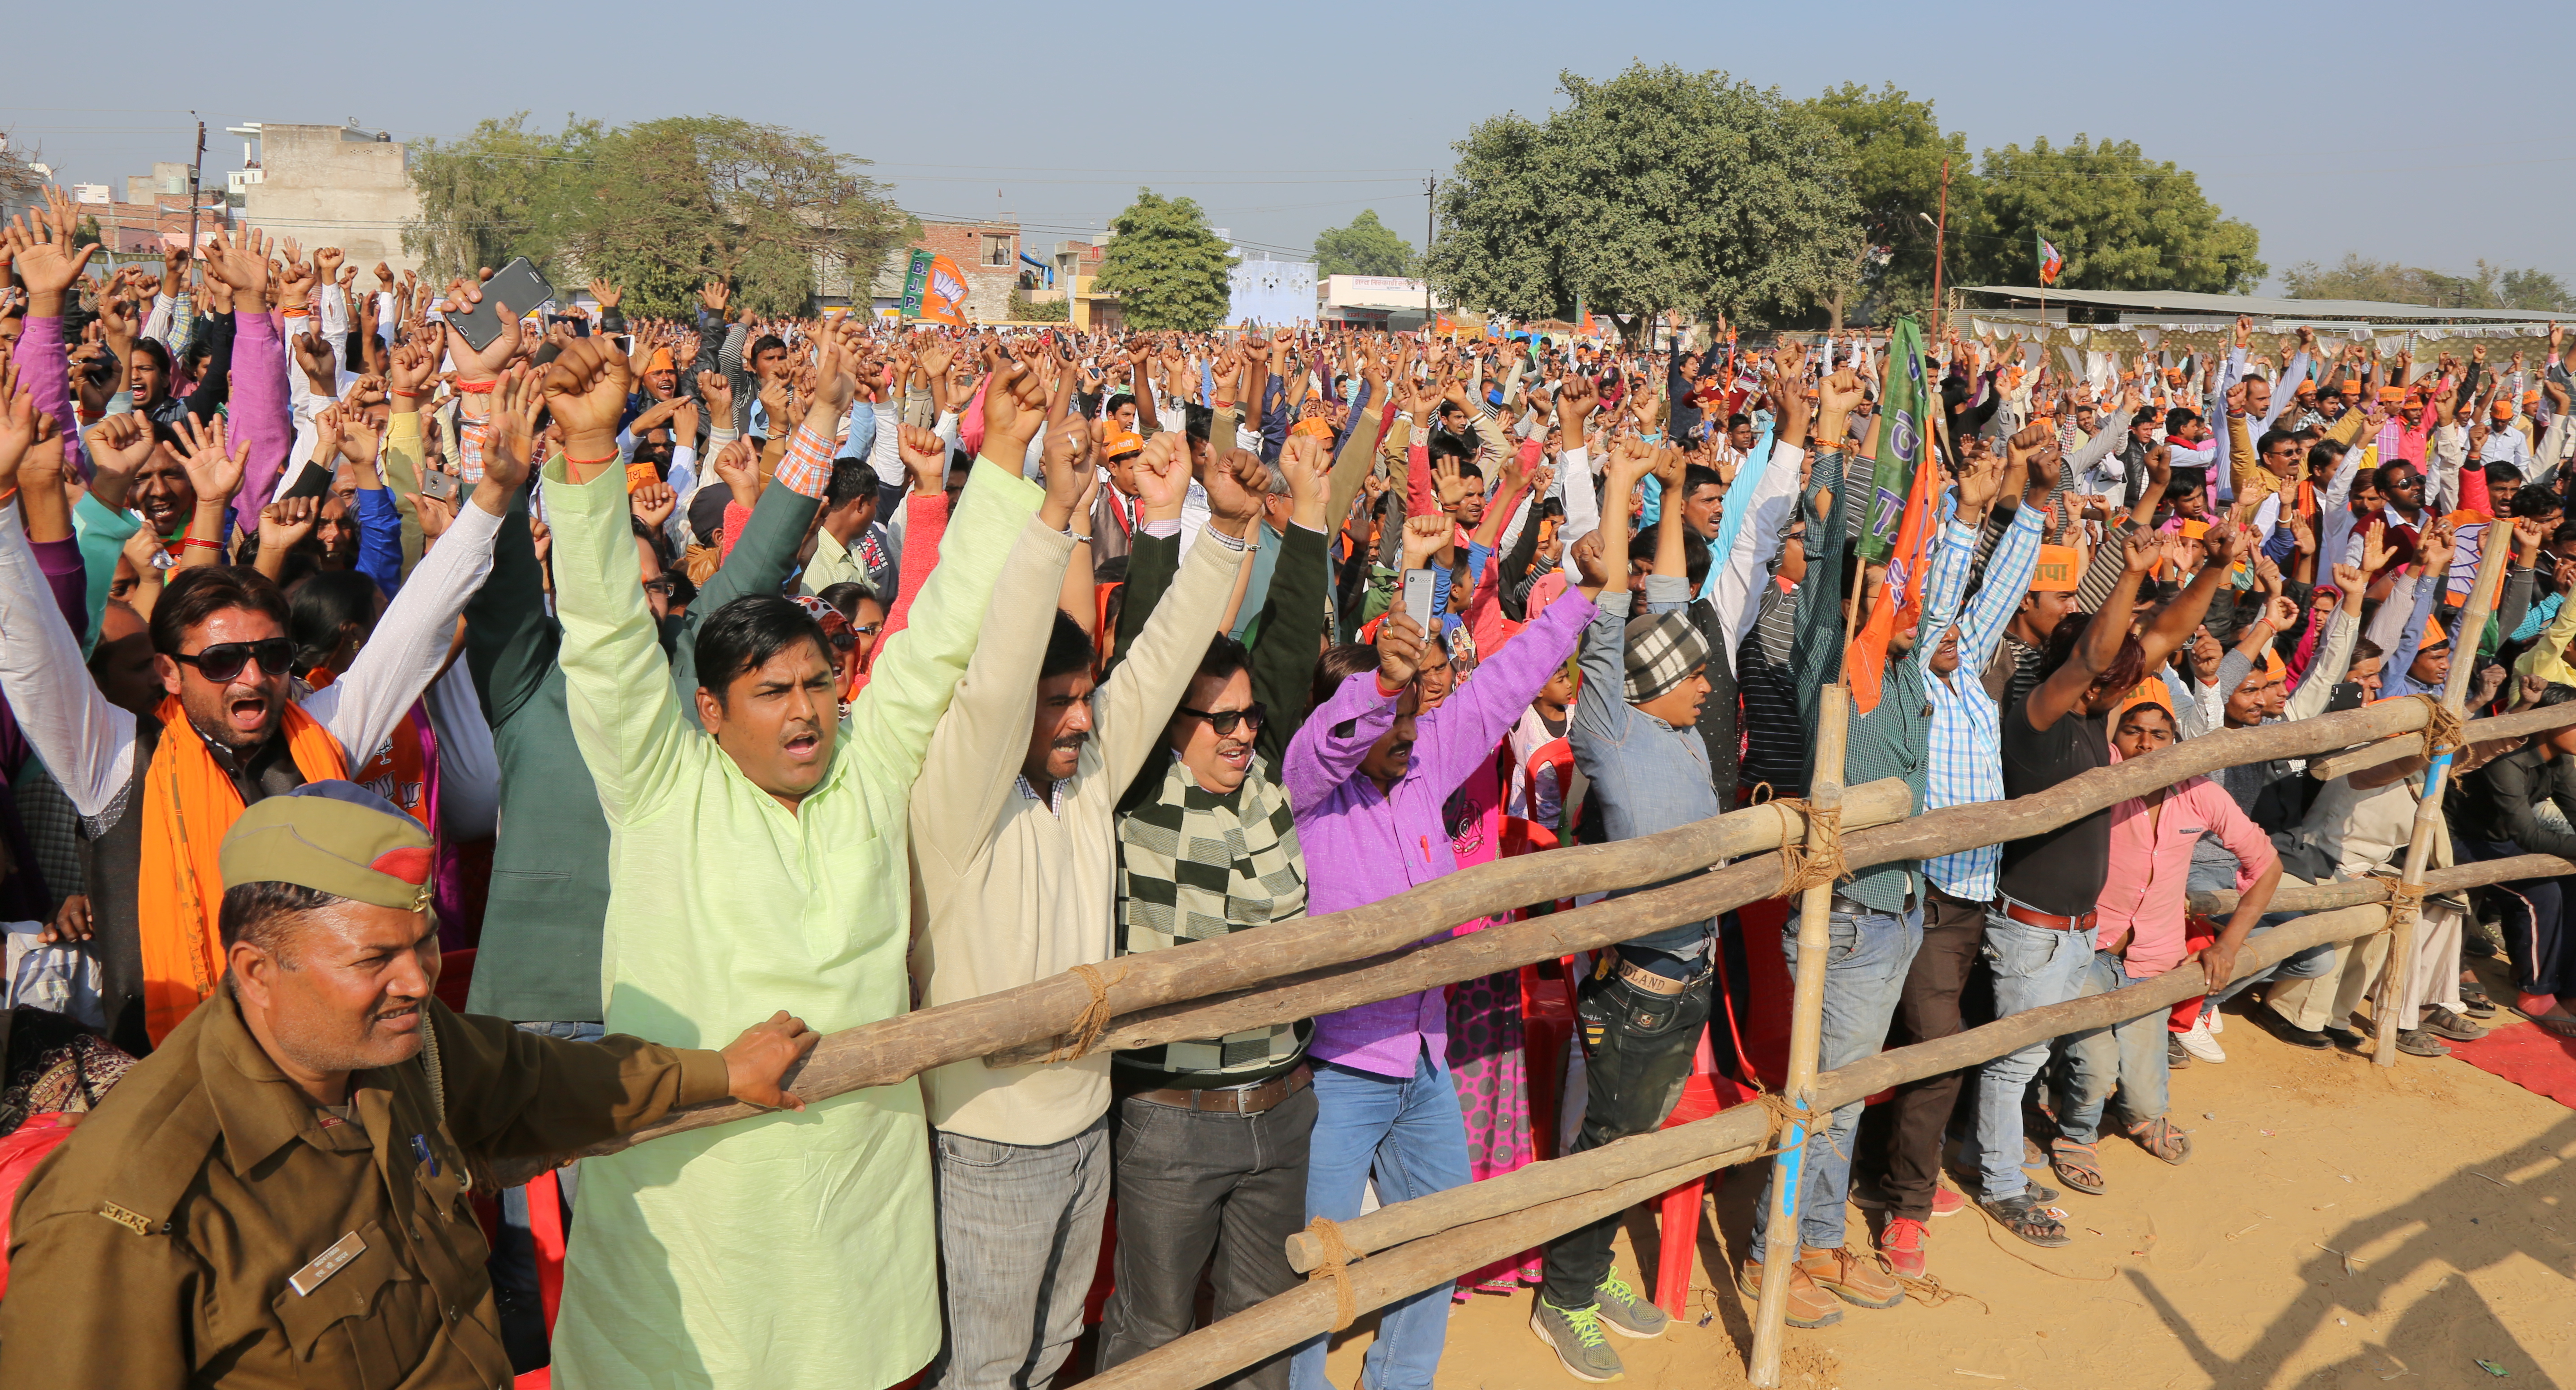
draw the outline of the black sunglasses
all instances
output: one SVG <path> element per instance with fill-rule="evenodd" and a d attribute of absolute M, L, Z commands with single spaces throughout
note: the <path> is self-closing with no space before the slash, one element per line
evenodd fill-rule
<path fill-rule="evenodd" d="M 1178 714 L 1207 721 L 1212 732 L 1220 737 L 1232 734 L 1240 724 L 1247 721 L 1256 729 L 1266 725 L 1266 710 L 1263 704 L 1257 702 L 1244 709 L 1214 712 L 1181 707 L 1176 710 Z"/>
<path fill-rule="evenodd" d="M 234 679 L 250 664 L 255 662 L 264 674 L 274 676 L 290 675 L 296 645 L 288 638 L 271 638 L 252 642 L 212 643 L 193 655 L 174 655 L 173 661 L 194 667 L 208 681 L 226 684 Z"/>

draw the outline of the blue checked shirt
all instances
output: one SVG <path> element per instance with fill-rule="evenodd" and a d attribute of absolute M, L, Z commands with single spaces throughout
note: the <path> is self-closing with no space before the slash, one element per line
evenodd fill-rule
<path fill-rule="evenodd" d="M 1989 559 L 1980 591 L 1959 618 L 1959 667 L 1947 676 L 1933 674 L 1926 683 L 1932 707 L 1925 802 L 1926 810 L 2005 798 L 2000 768 L 1999 708 L 1978 676 L 1994 653 L 2033 574 L 2042 540 L 2042 509 L 2024 505 L 2003 534 Z M 1952 519 L 1943 526 L 1918 644 L 1927 651 L 1937 648 L 1942 630 L 1933 625 L 1937 617 L 1956 611 L 1978 543 L 1978 532 Z M 2001 844 L 1964 849 L 1926 862 L 1923 872 L 1940 891 L 1965 902 L 1984 903 L 1994 899 Z"/>

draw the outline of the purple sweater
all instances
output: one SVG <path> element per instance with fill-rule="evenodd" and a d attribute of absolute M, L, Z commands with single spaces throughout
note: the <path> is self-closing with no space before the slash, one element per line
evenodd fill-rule
<path fill-rule="evenodd" d="M 1286 752 L 1283 783 L 1289 794 L 1309 875 L 1308 911 L 1316 915 L 1373 903 L 1452 872 L 1456 866 L 1443 810 L 1451 793 L 1486 760 L 1573 648 L 1595 613 L 1594 603 L 1570 590 L 1459 685 L 1440 707 L 1417 717 L 1415 745 L 1406 775 L 1386 794 L 1358 768 L 1374 743 L 1395 724 L 1400 697 L 1380 696 L 1373 671 L 1354 674 L 1306 720 Z M 1310 1054 L 1314 1059 L 1386 1076 L 1411 1077 L 1422 1050 L 1446 1066 L 1446 988 L 1368 1004 L 1317 1018 Z"/>
<path fill-rule="evenodd" d="M 12 355 L 37 410 L 51 415 L 64 436 L 65 458 L 86 486 L 93 474 L 80 439 L 80 425 L 72 404 L 68 380 L 68 357 L 61 316 L 27 316 Z"/>
<path fill-rule="evenodd" d="M 236 313 L 228 417 L 232 445 L 245 438 L 251 441 L 243 481 L 233 504 L 237 530 L 256 533 L 260 511 L 274 492 L 292 445 L 294 434 L 286 352 L 275 319 L 265 311 Z"/>

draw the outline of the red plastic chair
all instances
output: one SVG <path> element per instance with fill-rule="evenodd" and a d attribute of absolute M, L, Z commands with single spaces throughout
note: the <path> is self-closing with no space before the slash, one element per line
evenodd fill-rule
<path fill-rule="evenodd" d="M 1561 958 L 1558 962 L 1526 965 L 1521 969 L 1525 1072 L 1535 1153 L 1540 1160 L 1556 1158 L 1563 1099 L 1561 1089 L 1575 1025 L 1570 964 Z"/>
<path fill-rule="evenodd" d="M 1681 1317 L 1688 1301 L 1699 1226 L 1709 1182 L 1723 1179 L 1722 1169 L 1706 1178 L 1691 1180 L 1665 1193 L 1658 1201 L 1659 1258 L 1654 1289 L 1654 1302 L 1672 1316 Z M 1691 1074 L 1664 1129 L 1695 1122 L 1752 1099 L 1755 1093 L 1728 1077 L 1715 1074 L 1709 1031 L 1702 1031 Z"/>

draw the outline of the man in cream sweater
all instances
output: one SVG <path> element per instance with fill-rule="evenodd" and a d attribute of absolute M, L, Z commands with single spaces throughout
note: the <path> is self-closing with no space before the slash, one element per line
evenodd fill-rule
<path fill-rule="evenodd" d="M 910 807 L 914 874 L 912 975 L 925 1008 L 983 995 L 1112 958 L 1115 916 L 1115 804 L 1158 739 L 1225 614 L 1262 487 L 1219 490 L 1243 508 L 1211 517 L 1208 544 L 1196 545 L 1126 661 L 1094 689 L 1091 639 L 1056 603 L 1081 537 L 1031 526 L 1020 535 L 995 589 L 982 640 L 933 737 Z M 939 1228 L 949 1341 L 925 1383 L 940 1390 L 987 1390 L 1047 1384 L 1079 1333 L 1110 1187 L 1110 1054 L 1103 1050 L 1069 1060 L 995 1069 L 976 1058 L 923 1075 L 936 1144 Z M 1136 471 L 1141 500 L 1177 502 L 1191 481 L 1186 455 L 1175 449 Z M 1046 431 L 1047 468 L 1088 448 L 1088 431 L 1056 421 Z"/>

